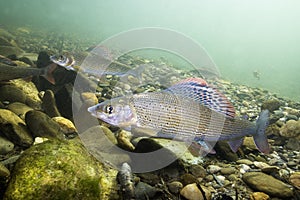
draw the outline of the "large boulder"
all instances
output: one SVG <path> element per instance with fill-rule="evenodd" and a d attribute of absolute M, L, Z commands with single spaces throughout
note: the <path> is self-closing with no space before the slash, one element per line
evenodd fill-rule
<path fill-rule="evenodd" d="M 61 199 L 80 199 L 84 200 L 103 199 L 119 199 L 116 180 L 117 171 L 99 162 L 89 155 L 80 142 L 76 140 L 70 141 L 65 141 L 49 140 L 49 141 L 33 146 L 25 151 L 16 163 L 10 182 L 4 196 L 4 200 L 20 199 L 50 200 Z"/>

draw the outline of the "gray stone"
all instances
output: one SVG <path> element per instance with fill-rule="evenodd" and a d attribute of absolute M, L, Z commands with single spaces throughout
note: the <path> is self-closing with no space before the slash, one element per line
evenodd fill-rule
<path fill-rule="evenodd" d="M 171 193 L 172 192 L 174 194 L 178 194 L 183 187 L 183 184 L 181 182 L 177 181 L 174 181 L 170 183 L 169 182 L 168 187 Z"/>
<path fill-rule="evenodd" d="M 291 186 L 269 175 L 265 174 L 261 172 L 248 172 L 244 174 L 242 178 L 244 182 L 254 189 L 260 191 L 261 191 L 271 196 L 279 197 L 284 198 L 288 198 L 293 196 L 293 190 Z"/>
<path fill-rule="evenodd" d="M 13 112 L 17 115 L 23 120 L 25 120 L 25 115 L 28 111 L 33 110 L 33 109 L 25 104 L 19 102 L 15 102 L 10 104 L 9 104 L 7 108 Z"/>
<path fill-rule="evenodd" d="M 4 133 L 7 138 L 12 142 L 20 146 L 26 147 L 30 146 L 33 142 L 33 139 L 31 135 L 26 126 L 25 122 L 14 113 L 12 111 L 5 109 L 0 109 L 0 129 L 2 133 Z"/>
<path fill-rule="evenodd" d="M 14 144 L 5 138 L 0 136 L 0 155 L 4 155 L 12 151 L 14 147 Z"/>
<path fill-rule="evenodd" d="M 219 171 L 224 175 L 228 175 L 233 174 L 237 171 L 236 170 L 234 167 L 228 167 L 227 168 L 223 168 Z"/>
<path fill-rule="evenodd" d="M 25 103 L 26 99 L 26 96 L 24 92 L 18 88 L 12 85 L 5 85 L 1 87 L 0 88 L 0 101 L 8 101 L 10 103 L 16 102 Z"/>
<path fill-rule="evenodd" d="M 60 127 L 59 124 L 52 119 L 47 115 L 41 111 L 31 110 L 26 113 L 25 117 L 25 121 L 27 125 L 34 137 L 41 137 L 52 138 L 63 139 L 64 137 Z"/>
<path fill-rule="evenodd" d="M 146 200 L 150 198 L 151 199 L 153 198 L 158 191 L 158 189 L 156 189 L 156 188 L 149 185 L 146 183 L 140 182 L 136 185 L 135 190 L 135 198 L 141 200 Z"/>

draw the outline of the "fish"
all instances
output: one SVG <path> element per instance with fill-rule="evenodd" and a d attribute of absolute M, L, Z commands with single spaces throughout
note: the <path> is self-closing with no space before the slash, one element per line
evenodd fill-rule
<path fill-rule="evenodd" d="M 25 78 L 35 76 L 41 76 L 48 80 L 50 83 L 55 84 L 55 80 L 52 74 L 52 72 L 56 69 L 57 65 L 53 63 L 43 68 L 30 67 L 20 66 L 13 66 L 2 63 L 0 63 L 0 81 L 6 81 L 21 78 Z"/>
<path fill-rule="evenodd" d="M 104 58 L 103 55 L 88 54 L 84 54 L 74 53 L 75 54 L 67 53 L 57 55 L 51 55 L 50 60 L 54 63 L 68 70 L 76 71 L 80 71 L 97 77 L 101 77 L 104 75 L 113 75 L 118 76 L 122 78 L 125 78 L 131 75 L 138 78 L 141 82 L 141 72 L 145 69 L 145 65 L 140 65 L 134 68 L 125 64 L 121 63 L 117 61 L 111 60 L 110 61 L 111 57 L 107 58 Z"/>
<path fill-rule="evenodd" d="M 253 70 L 253 76 L 258 80 L 260 80 L 261 73 L 259 71 L 255 70 L 254 72 Z"/>
<path fill-rule="evenodd" d="M 199 149 L 207 144 L 208 151 L 213 150 L 209 143 L 223 140 L 228 141 L 232 151 L 236 152 L 243 142 L 244 136 L 253 136 L 256 146 L 260 152 L 267 154 L 270 150 L 265 131 L 269 121 L 269 110 L 262 110 L 255 124 L 254 123 L 235 115 L 234 107 L 226 97 L 215 88 L 206 83 L 206 81 L 200 78 L 188 78 L 162 91 L 157 92 L 141 93 L 113 98 L 92 106 L 88 108 L 88 112 L 93 116 L 107 123 L 125 130 L 136 132 L 141 131 L 149 134 L 150 136 L 157 137 L 182 140 L 189 143 L 193 146 L 198 145 Z"/>

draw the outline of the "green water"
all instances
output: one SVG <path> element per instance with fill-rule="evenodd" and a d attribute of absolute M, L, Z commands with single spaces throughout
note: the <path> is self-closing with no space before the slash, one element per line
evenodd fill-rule
<path fill-rule="evenodd" d="M 223 77 L 232 81 L 257 87 L 265 88 L 284 96 L 300 101 L 300 86 L 299 82 L 300 72 L 300 20 L 300 1 L 294 0 L 266 0 L 262 1 L 256 0 L 235 1 L 231 0 L 189 0 L 185 1 L 175 0 L 97 0 L 84 1 L 80 0 L 15 0 L 11 1 L 5 0 L 0 0 L 0 23 L 2 27 L 9 26 L 31 27 L 60 32 L 65 34 L 72 33 L 84 38 L 92 37 L 100 41 L 117 33 L 134 28 L 147 27 L 159 27 L 172 29 L 180 32 L 195 40 L 204 47 L 218 67 Z M 261 73 L 261 77 L 258 81 L 252 73 L 255 69 Z"/>

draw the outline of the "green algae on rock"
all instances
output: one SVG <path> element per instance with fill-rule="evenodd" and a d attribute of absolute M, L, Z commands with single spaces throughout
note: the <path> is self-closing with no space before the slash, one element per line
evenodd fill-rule
<path fill-rule="evenodd" d="M 26 200 L 32 199 L 39 200 L 45 200 L 49 199 L 53 200 L 57 199 L 81 199 L 85 200 L 102 199 L 118 199 L 116 177 L 117 171 L 108 167 L 101 163 L 97 162 L 94 158 L 89 155 L 81 143 L 74 139 L 70 141 L 64 141 L 52 140 L 33 146 L 25 151 L 17 162 L 13 173 L 4 197 L 5 200 L 15 199 Z"/>

